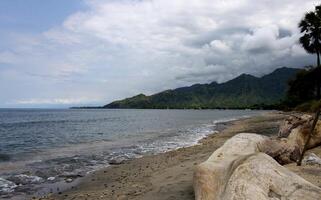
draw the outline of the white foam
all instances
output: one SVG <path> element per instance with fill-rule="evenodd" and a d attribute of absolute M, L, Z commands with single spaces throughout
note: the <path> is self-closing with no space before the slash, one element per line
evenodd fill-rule
<path fill-rule="evenodd" d="M 23 174 L 18 174 L 20 175 L 15 175 L 11 177 L 8 178 L 8 179 L 16 184 L 20 184 L 24 185 L 31 184 L 35 184 L 42 183 L 44 181 L 43 178 L 36 176 L 31 176 Z"/>
<path fill-rule="evenodd" d="M 17 186 L 16 184 L 12 182 L 2 178 L 0 178 L 0 194 L 7 194 L 13 192 L 14 190 Z"/>

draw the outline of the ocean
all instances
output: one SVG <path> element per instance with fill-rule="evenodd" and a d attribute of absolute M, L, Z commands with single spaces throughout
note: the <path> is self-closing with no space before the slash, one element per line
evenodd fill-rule
<path fill-rule="evenodd" d="M 46 184 L 46 185 L 72 178 L 81 177 L 93 171 L 111 164 L 117 164 L 125 160 L 163 152 L 181 147 L 190 146 L 197 143 L 201 138 L 216 131 L 219 122 L 225 122 L 242 118 L 259 115 L 266 111 L 240 110 L 153 110 L 125 109 L 121 110 L 113 109 L 14 109 L 0 109 L 0 196 L 9 198 L 17 194 L 31 194 Z"/>

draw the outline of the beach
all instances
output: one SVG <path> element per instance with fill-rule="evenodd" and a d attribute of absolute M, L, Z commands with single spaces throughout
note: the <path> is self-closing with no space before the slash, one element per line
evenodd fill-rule
<path fill-rule="evenodd" d="M 237 1 L 208 0 L 187 2 L 180 0 L 111 0 L 27 1 L 1 0 L 0 5 L 0 89 L 0 200 L 203 200 L 296 200 L 300 199 L 309 200 L 321 199 L 321 3 L 313 0 L 299 1 Z"/>
<path fill-rule="evenodd" d="M 133 110 L 111 110 L 107 109 L 89 110 L 57 109 L 16 109 L 12 110 L 0 109 L 0 127 L 1 131 L 0 150 L 0 198 L 13 199 L 26 199 L 36 196 L 43 196 L 51 192 L 56 193 L 67 190 L 81 182 L 83 178 L 89 176 L 97 170 L 138 158 L 154 155 L 197 144 L 199 140 L 209 135 L 224 129 L 233 121 L 260 115 L 270 111 L 250 110 L 145 110 L 141 109 Z"/>
<path fill-rule="evenodd" d="M 204 161 L 218 148 L 228 139 L 240 132 L 252 133 L 256 133 L 269 136 L 276 136 L 281 121 L 289 115 L 281 112 L 271 112 L 254 117 L 227 122 L 220 124 L 225 127 L 218 133 L 214 133 L 199 141 L 199 144 L 189 147 L 182 148 L 164 153 L 133 159 L 99 170 L 80 180 L 80 183 L 65 191 L 56 191 L 40 199 L 144 199 L 169 199 L 194 199 L 193 185 L 193 173 L 195 166 Z M 301 171 L 291 164 L 289 168 L 293 170 Z M 307 174 L 310 170 L 305 170 L 302 174 Z M 316 176 L 310 176 L 316 180 Z"/>

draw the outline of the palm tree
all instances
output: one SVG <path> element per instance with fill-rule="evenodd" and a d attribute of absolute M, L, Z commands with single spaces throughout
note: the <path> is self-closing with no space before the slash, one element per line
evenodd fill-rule
<path fill-rule="evenodd" d="M 315 11 L 311 11 L 305 14 L 304 18 L 303 18 L 299 24 L 300 31 L 304 34 L 300 37 L 300 42 L 303 47 L 308 53 L 313 54 L 317 54 L 317 61 L 316 78 L 315 76 L 317 91 L 317 99 L 320 99 L 321 77 L 320 55 L 321 53 L 321 5 L 315 7 Z"/>

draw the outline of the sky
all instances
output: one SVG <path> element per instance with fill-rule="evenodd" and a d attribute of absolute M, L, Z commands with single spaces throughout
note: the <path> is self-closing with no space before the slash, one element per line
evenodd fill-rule
<path fill-rule="evenodd" d="M 0 0 L 0 108 L 25 108 L 64 107 L 87 105 L 103 105 L 115 100 L 143 93 L 148 95 L 165 90 L 197 83 L 224 82 L 244 73 L 261 76 L 281 67 L 302 67 L 315 63 L 315 56 L 307 54 L 298 43 L 300 33 L 297 27 L 305 12 L 312 10 L 319 2 L 311 0 L 196 0 L 39 0 Z"/>

